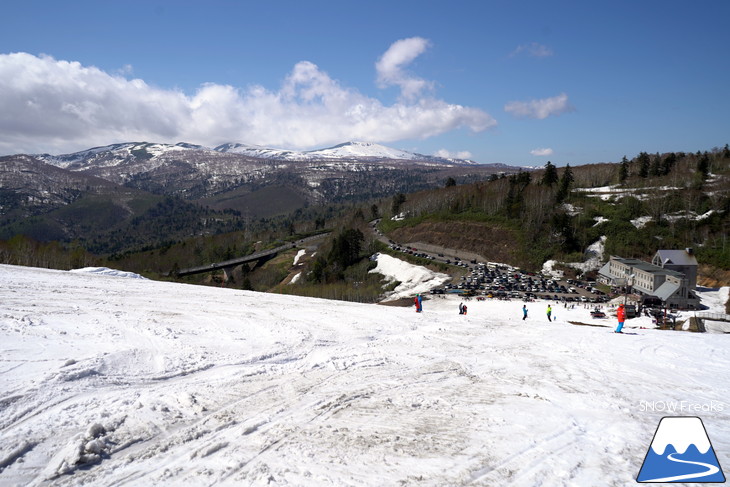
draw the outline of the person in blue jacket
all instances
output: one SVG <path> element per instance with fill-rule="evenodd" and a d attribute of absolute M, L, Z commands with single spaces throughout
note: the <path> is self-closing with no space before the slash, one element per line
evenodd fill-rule
<path fill-rule="evenodd" d="M 414 299 L 414 303 L 416 308 L 416 312 L 421 312 L 422 310 L 422 297 L 419 292 Z"/>

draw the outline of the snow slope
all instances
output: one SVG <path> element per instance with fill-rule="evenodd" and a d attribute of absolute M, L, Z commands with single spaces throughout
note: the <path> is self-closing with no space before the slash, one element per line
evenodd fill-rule
<path fill-rule="evenodd" d="M 221 152 L 230 152 L 254 157 L 293 161 L 326 160 L 341 160 L 354 159 L 371 160 L 388 159 L 401 160 L 432 161 L 441 163 L 470 164 L 477 164 L 472 160 L 444 158 L 431 155 L 425 155 L 401 150 L 369 142 L 350 141 L 327 148 L 308 151 L 299 151 L 267 148 L 261 146 L 236 143 L 229 143 L 218 146 L 214 149 Z"/>
<path fill-rule="evenodd" d="M 93 273 L 0 266 L 0 485 L 106 486 L 193 485 L 363 486 L 400 485 L 632 486 L 661 417 L 669 415 L 701 416 L 721 465 L 730 465 L 730 408 L 726 403 L 730 373 L 730 335 L 640 330 L 646 319 L 628 321 L 630 336 L 611 333 L 615 320 L 591 320 L 587 309 L 555 307 L 556 323 L 545 318 L 545 302 L 528 303 L 529 318 L 522 322 L 521 301 L 471 301 L 468 316 L 457 315 L 458 298 L 429 299 L 420 315 L 409 308 L 359 304 L 168 283 Z M 713 307 L 721 308 L 721 290 L 702 294 Z M 568 319 L 603 326 L 575 326 Z M 668 414 L 667 405 L 680 409 Z"/>

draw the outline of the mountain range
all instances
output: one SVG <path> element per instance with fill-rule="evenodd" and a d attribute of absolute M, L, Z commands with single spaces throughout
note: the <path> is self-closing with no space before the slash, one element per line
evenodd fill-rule
<path fill-rule="evenodd" d="M 89 237 L 83 232 L 113 227 L 122 232 L 126 224 L 158 205 L 165 198 L 171 197 L 190 205 L 183 213 L 191 213 L 206 222 L 224 220 L 211 212 L 230 212 L 250 218 L 264 218 L 289 213 L 306 206 L 361 201 L 442 186 L 449 177 L 458 182 L 470 182 L 487 179 L 495 174 L 517 172 L 520 168 L 499 164 L 478 164 L 473 161 L 423 155 L 365 142 L 348 142 L 324 149 L 308 151 L 281 150 L 235 143 L 225 144 L 212 148 L 186 143 L 169 144 L 142 142 L 128 142 L 93 148 L 69 154 L 24 154 L 0 157 L 0 238 L 8 238 L 20 232 L 41 240 L 68 240 Z M 165 207 L 180 213 L 180 205 L 167 202 Z"/>

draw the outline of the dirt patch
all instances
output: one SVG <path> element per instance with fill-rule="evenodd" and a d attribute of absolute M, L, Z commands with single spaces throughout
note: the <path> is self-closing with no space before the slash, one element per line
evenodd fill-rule
<path fill-rule="evenodd" d="M 420 243 L 443 249 L 447 255 L 451 254 L 450 250 L 457 249 L 461 252 L 460 257 L 467 258 L 472 255 L 480 257 L 480 260 L 505 263 L 514 265 L 518 263 L 518 252 L 516 235 L 512 231 L 478 222 L 425 222 L 412 227 L 405 227 L 397 229 L 391 233 L 390 237 L 401 244 Z"/>
<path fill-rule="evenodd" d="M 726 286 L 730 286 L 730 270 L 726 270 L 707 265 L 700 264 L 698 270 L 697 284 L 700 286 L 712 288 L 717 288 Z"/>
<path fill-rule="evenodd" d="M 569 321 L 567 322 L 573 325 L 585 326 L 598 327 L 603 327 L 612 328 L 614 327 L 609 325 L 595 324 L 591 324 L 580 322 L 573 321 Z"/>
<path fill-rule="evenodd" d="M 395 300 L 383 302 L 379 302 L 378 304 L 385 306 L 401 307 L 405 307 L 414 306 L 413 296 L 408 298 L 402 298 Z"/>

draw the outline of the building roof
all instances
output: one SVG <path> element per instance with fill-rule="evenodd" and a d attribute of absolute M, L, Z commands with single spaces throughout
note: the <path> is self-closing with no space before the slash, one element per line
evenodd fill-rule
<path fill-rule="evenodd" d="M 686 249 L 680 250 L 658 250 L 656 256 L 658 256 L 663 266 L 668 264 L 671 265 L 677 265 L 684 266 L 693 265 L 697 267 L 698 263 L 695 255 Z"/>
<path fill-rule="evenodd" d="M 644 262 L 642 262 L 633 266 L 634 268 L 647 272 L 654 274 L 663 275 L 671 275 L 679 277 L 683 276 L 679 272 L 664 268 L 651 264 Z"/>
<path fill-rule="evenodd" d="M 610 260 L 616 261 L 621 263 L 634 269 L 636 269 L 654 274 L 663 275 L 670 275 L 680 277 L 682 277 L 682 274 L 676 271 L 657 266 L 642 260 L 631 258 L 624 258 L 613 256 L 611 256 Z M 605 270 L 605 275 L 609 276 L 608 267 Z M 624 278 L 629 276 L 620 276 Z"/>
<path fill-rule="evenodd" d="M 677 284 L 666 281 L 654 292 L 654 295 L 658 297 L 663 301 L 666 301 L 681 287 Z"/>

